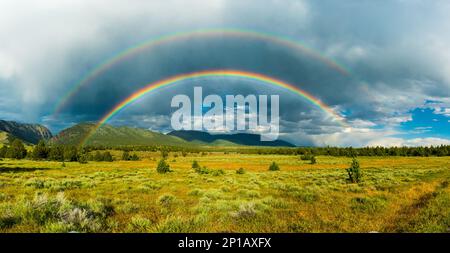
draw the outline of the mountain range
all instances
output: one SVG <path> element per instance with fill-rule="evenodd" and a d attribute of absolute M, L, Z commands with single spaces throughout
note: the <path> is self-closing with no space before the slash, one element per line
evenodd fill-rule
<path fill-rule="evenodd" d="M 48 140 L 48 139 L 52 138 L 52 134 L 49 129 L 42 125 L 36 124 L 30 124 L 22 123 L 11 121 L 0 120 L 0 142 L 6 142 L 14 138 L 18 138 L 22 140 L 27 143 L 34 144 L 38 144 L 39 140 L 44 139 Z"/>
<path fill-rule="evenodd" d="M 157 132 L 146 129 L 124 126 L 120 126 L 104 125 L 93 132 L 96 127 L 96 123 L 80 123 L 65 129 L 53 136 L 47 127 L 37 124 L 27 124 L 10 121 L 0 120 L 0 143 L 5 143 L 14 138 L 18 138 L 30 144 L 35 144 L 41 140 L 47 140 L 51 143 L 55 144 L 72 145 L 78 145 L 85 140 L 86 145 L 122 146 L 129 145 L 158 145 L 181 146 L 237 146 L 241 145 L 252 146 L 282 146 L 293 147 L 294 145 L 288 142 L 280 140 L 269 142 L 264 142 L 260 141 L 260 135 L 243 133 L 233 134 L 211 134 L 206 132 L 196 131 L 173 131 L 167 134 Z M 91 136 L 86 139 L 89 134 Z"/>
<path fill-rule="evenodd" d="M 166 135 L 174 136 L 178 137 L 186 141 L 193 142 L 206 145 L 211 144 L 227 146 L 230 145 L 236 145 L 259 146 L 280 146 L 293 147 L 294 145 L 288 142 L 282 140 L 268 141 L 260 141 L 260 135 L 256 134 L 239 133 L 235 134 L 212 134 L 205 132 L 199 131 L 195 131 L 182 130 L 178 131 L 172 131 Z"/>

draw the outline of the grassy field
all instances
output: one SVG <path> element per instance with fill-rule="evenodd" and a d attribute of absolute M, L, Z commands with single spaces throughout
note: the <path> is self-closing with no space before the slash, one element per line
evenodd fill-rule
<path fill-rule="evenodd" d="M 160 153 L 140 152 L 141 161 L 90 162 L 86 164 L 20 160 L 0 160 L 0 232 L 248 232 L 450 232 L 450 157 L 359 157 L 364 179 L 358 184 L 348 183 L 346 170 L 351 162 L 351 158 L 321 156 L 317 157 L 317 164 L 312 165 L 294 156 L 268 155 L 247 155 L 216 153 L 176 156 L 172 152 L 168 159 L 172 172 L 158 175 L 155 168 L 160 157 Z M 213 172 L 209 174 L 198 174 L 190 167 L 194 159 Z M 267 171 L 272 160 L 279 164 L 281 171 Z M 245 169 L 245 174 L 237 174 L 236 170 L 241 167 Z M 122 153 L 113 153 L 117 159 Z"/>

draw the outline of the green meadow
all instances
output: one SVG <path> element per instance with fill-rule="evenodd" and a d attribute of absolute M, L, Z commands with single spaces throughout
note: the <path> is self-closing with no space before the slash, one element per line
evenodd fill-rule
<path fill-rule="evenodd" d="M 353 160 L 347 157 L 317 156 L 315 165 L 292 155 L 267 155 L 214 152 L 182 155 L 172 151 L 166 161 L 170 167 L 170 172 L 163 174 L 157 172 L 156 167 L 162 155 L 158 152 L 137 152 L 141 159 L 137 161 L 120 161 L 121 151 L 111 151 L 115 162 L 59 162 L 4 159 L 0 161 L 0 232 L 215 232 L 420 232 L 450 232 L 450 157 L 358 157 L 363 178 L 357 183 L 349 182 L 347 170 Z M 279 165 L 279 170 L 268 171 L 272 161 Z M 203 170 L 193 170 L 192 161 L 197 161 Z"/>

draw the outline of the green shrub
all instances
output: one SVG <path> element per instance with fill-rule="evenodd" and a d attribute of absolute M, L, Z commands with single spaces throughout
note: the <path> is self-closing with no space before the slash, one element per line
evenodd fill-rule
<path fill-rule="evenodd" d="M 100 151 L 96 151 L 93 157 L 93 160 L 96 161 L 103 161 L 103 156 Z"/>
<path fill-rule="evenodd" d="M 300 158 L 300 159 L 304 161 L 311 160 L 312 155 L 306 154 L 305 155 L 301 155 Z"/>
<path fill-rule="evenodd" d="M 138 233 L 144 233 L 149 231 L 151 227 L 152 223 L 150 220 L 139 216 L 135 217 L 132 217 L 131 221 L 128 226 L 128 230 L 131 232 Z"/>
<path fill-rule="evenodd" d="M 170 194 L 166 194 L 162 195 L 158 198 L 157 203 L 162 206 L 166 208 L 170 207 L 175 203 L 176 199 L 176 197 L 174 195 Z"/>
<path fill-rule="evenodd" d="M 122 155 L 122 160 L 127 161 L 131 160 L 130 159 L 130 156 L 128 151 L 124 151 Z"/>
<path fill-rule="evenodd" d="M 170 172 L 171 172 L 169 164 L 167 163 L 165 159 L 161 159 L 158 163 L 157 167 L 156 169 L 158 173 L 163 174 Z"/>
<path fill-rule="evenodd" d="M 242 168 L 240 168 L 236 170 L 236 174 L 245 174 L 245 170 Z"/>
<path fill-rule="evenodd" d="M 192 169 L 196 170 L 196 169 L 200 168 L 200 165 L 199 164 L 195 159 L 192 164 Z"/>
<path fill-rule="evenodd" d="M 225 174 L 225 173 L 223 169 L 217 169 L 219 170 L 214 170 L 210 173 L 214 176 L 220 176 Z"/>
<path fill-rule="evenodd" d="M 34 160 L 38 160 L 47 159 L 50 151 L 45 142 L 46 141 L 40 140 L 39 142 L 34 148 L 31 155 Z"/>
<path fill-rule="evenodd" d="M 108 151 L 106 151 L 103 155 L 103 161 L 112 162 L 113 160 L 113 158 L 110 152 Z"/>
<path fill-rule="evenodd" d="M 169 155 L 169 152 L 166 150 L 161 150 L 161 155 L 162 159 L 167 159 Z"/>
<path fill-rule="evenodd" d="M 45 188 L 45 182 L 43 180 L 34 178 L 29 179 L 27 182 L 26 181 L 24 185 L 30 187 L 32 187 L 36 189 L 41 189 Z"/>
<path fill-rule="evenodd" d="M 17 159 L 22 159 L 26 157 L 27 155 L 27 151 L 25 148 L 24 144 L 19 139 L 15 139 L 12 143 L 10 147 L 6 150 L 6 154 L 4 155 L 8 158 Z"/>
<path fill-rule="evenodd" d="M 86 164 L 88 163 L 88 159 L 86 154 L 83 154 L 79 156 L 78 161 L 80 164 Z"/>
<path fill-rule="evenodd" d="M 195 170 L 198 174 L 209 174 L 210 172 L 210 170 L 206 167 L 200 167 Z"/>
<path fill-rule="evenodd" d="M 353 158 L 352 163 L 350 168 L 346 169 L 348 176 L 348 181 L 352 183 L 359 183 L 362 179 L 362 174 L 358 160 L 355 158 Z"/>
<path fill-rule="evenodd" d="M 272 163 L 269 167 L 269 171 L 279 171 L 280 169 L 277 163 L 276 162 L 272 162 Z"/>
<path fill-rule="evenodd" d="M 134 153 L 134 154 L 131 155 L 130 160 L 133 161 L 139 161 L 140 159 L 138 155 Z"/>
<path fill-rule="evenodd" d="M 64 146 L 63 156 L 65 161 L 70 161 L 70 162 L 79 160 L 78 159 L 78 151 L 76 147 L 72 146 L 66 146 L 65 148 Z"/>
<path fill-rule="evenodd" d="M 311 164 L 316 164 L 316 160 L 315 156 L 311 156 L 310 161 Z"/>
<path fill-rule="evenodd" d="M 51 146 L 48 155 L 48 159 L 54 161 L 64 161 L 64 147 L 60 145 L 53 145 L 55 146 Z"/>
<path fill-rule="evenodd" d="M 20 217 L 18 217 L 10 213 L 2 213 L 0 216 L 0 229 L 10 228 L 19 223 L 20 223 Z"/>
<path fill-rule="evenodd" d="M 239 208 L 236 212 L 232 212 L 231 215 L 233 217 L 236 219 L 249 220 L 250 220 L 256 217 L 257 215 L 257 211 L 254 203 L 250 202 L 250 203 L 241 204 Z"/>
<path fill-rule="evenodd" d="M 135 153 L 131 155 L 130 156 L 129 151 L 125 150 L 122 154 L 122 160 L 125 161 L 138 161 L 139 159 L 139 158 Z"/>
<path fill-rule="evenodd" d="M 197 188 L 192 190 L 188 193 L 188 195 L 195 196 L 199 196 L 203 195 L 204 192 L 200 189 Z"/>
<path fill-rule="evenodd" d="M 194 160 L 192 166 L 192 167 L 196 173 L 201 174 L 208 174 L 212 172 L 213 171 L 211 171 L 205 166 L 202 167 L 196 160 Z M 220 175 L 221 172 L 215 172 L 215 175 Z M 222 174 L 224 174 L 223 172 Z"/>
<path fill-rule="evenodd" d="M 6 156 L 7 154 L 8 148 L 7 146 L 3 146 L 1 147 L 0 148 L 0 158 L 4 158 L 8 157 Z"/>

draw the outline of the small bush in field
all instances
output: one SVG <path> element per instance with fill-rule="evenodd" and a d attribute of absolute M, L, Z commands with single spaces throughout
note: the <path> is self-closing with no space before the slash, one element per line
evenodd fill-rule
<path fill-rule="evenodd" d="M 210 172 L 210 170 L 206 167 L 200 167 L 195 170 L 198 174 L 209 174 Z"/>
<path fill-rule="evenodd" d="M 236 170 L 236 174 L 245 174 L 245 170 L 242 168 L 240 168 Z"/>
<path fill-rule="evenodd" d="M 138 155 L 136 154 L 132 154 L 130 158 L 131 161 L 139 161 L 140 159 Z"/>
<path fill-rule="evenodd" d="M 139 233 L 143 233 L 149 231 L 151 227 L 152 223 L 150 220 L 139 216 L 135 217 L 132 217 L 131 221 L 128 226 L 128 230 L 131 232 Z"/>
<path fill-rule="evenodd" d="M 122 160 L 127 161 L 131 160 L 130 159 L 130 156 L 128 151 L 124 151 L 122 155 Z"/>
<path fill-rule="evenodd" d="M 276 162 L 272 162 L 272 163 L 269 167 L 269 171 L 278 171 L 280 170 L 279 166 Z"/>
<path fill-rule="evenodd" d="M 216 170 L 214 170 L 210 173 L 214 176 L 218 176 L 223 175 L 225 174 L 224 170 L 220 169 Z"/>
<path fill-rule="evenodd" d="M 171 172 L 169 164 L 167 163 L 165 159 L 161 159 L 158 164 L 156 169 L 158 173 L 163 174 L 170 172 Z"/>
<path fill-rule="evenodd" d="M 88 159 L 86 155 L 82 154 L 84 155 L 80 155 L 78 159 L 78 162 L 81 164 L 86 164 L 88 163 Z"/>
<path fill-rule="evenodd" d="M 161 150 L 161 157 L 164 159 L 168 158 L 169 154 L 170 153 L 166 150 Z"/>
<path fill-rule="evenodd" d="M 311 156 L 310 161 L 311 164 L 316 164 L 316 160 L 315 156 Z"/>
<path fill-rule="evenodd" d="M 200 168 L 200 165 L 199 164 L 195 159 L 192 164 L 192 169 L 196 170 L 196 169 Z"/>
<path fill-rule="evenodd" d="M 348 181 L 352 183 L 359 183 L 362 179 L 362 174 L 358 160 L 355 158 L 353 158 L 352 163 L 350 168 L 346 169 L 346 170 L 348 174 Z"/>
<path fill-rule="evenodd" d="M 174 204 L 176 200 L 176 197 L 174 195 L 170 194 L 165 194 L 163 195 L 162 195 L 158 198 L 157 203 L 162 206 L 167 208 Z"/>
<path fill-rule="evenodd" d="M 306 155 L 302 155 L 301 154 L 300 159 L 304 161 L 311 160 L 311 158 L 312 156 L 308 154 L 304 154 Z"/>
<path fill-rule="evenodd" d="M 192 167 L 196 173 L 201 174 L 209 174 L 211 172 L 207 167 L 203 166 L 204 167 L 200 166 L 200 164 L 195 160 L 194 159 L 192 166 Z"/>
<path fill-rule="evenodd" d="M 257 216 L 257 212 L 254 203 L 248 203 L 240 205 L 239 210 L 236 211 L 231 213 L 232 217 L 236 218 L 237 219 L 249 220 L 254 218 Z"/>

